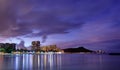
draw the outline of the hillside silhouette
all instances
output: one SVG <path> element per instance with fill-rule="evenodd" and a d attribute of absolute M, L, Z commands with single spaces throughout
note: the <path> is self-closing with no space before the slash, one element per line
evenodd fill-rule
<path fill-rule="evenodd" d="M 63 49 L 65 53 L 66 52 L 71 53 L 84 52 L 94 52 L 94 51 L 87 49 L 83 47 L 79 47 L 77 48 L 69 48 Z"/>

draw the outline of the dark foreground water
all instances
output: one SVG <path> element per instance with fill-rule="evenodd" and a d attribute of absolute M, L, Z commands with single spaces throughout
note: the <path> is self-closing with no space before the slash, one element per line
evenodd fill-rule
<path fill-rule="evenodd" d="M 120 70 L 120 56 L 103 55 L 99 55 L 83 54 L 45 54 L 37 55 L 27 54 L 23 54 L 21 55 L 0 55 L 0 70 Z"/>

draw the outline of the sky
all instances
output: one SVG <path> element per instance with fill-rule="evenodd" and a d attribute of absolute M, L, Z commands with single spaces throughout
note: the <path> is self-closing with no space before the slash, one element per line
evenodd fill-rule
<path fill-rule="evenodd" d="M 0 0 L 0 42 L 3 43 L 9 42 L 12 43 L 12 42 L 16 43 L 20 45 L 22 44 L 26 47 L 30 46 L 32 41 L 37 41 L 37 40 L 41 41 L 41 45 L 44 45 L 57 44 L 58 47 L 63 48 L 76 47 L 83 46 L 89 49 L 97 50 L 101 49 L 102 50 L 115 52 L 119 52 L 120 50 L 120 0 Z"/>

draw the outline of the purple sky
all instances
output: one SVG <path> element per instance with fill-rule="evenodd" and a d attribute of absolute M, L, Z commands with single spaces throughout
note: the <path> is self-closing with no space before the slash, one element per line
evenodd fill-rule
<path fill-rule="evenodd" d="M 19 44 L 19 43 L 24 41 L 25 42 L 25 46 L 29 46 L 31 45 L 31 41 L 36 40 L 40 40 L 42 45 L 57 44 L 59 47 L 64 48 L 71 47 L 84 46 L 87 48 L 96 50 L 101 49 L 105 50 L 106 51 L 120 51 L 120 0 L 0 0 L 0 42 L 14 42 Z"/>

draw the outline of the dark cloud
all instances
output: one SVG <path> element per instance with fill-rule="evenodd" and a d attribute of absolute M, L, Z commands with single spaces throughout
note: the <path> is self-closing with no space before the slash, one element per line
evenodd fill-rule
<path fill-rule="evenodd" d="M 68 29 L 72 29 L 80 27 L 83 23 L 81 22 L 71 22 L 66 20 L 62 20 L 61 16 L 64 17 L 63 15 L 67 14 L 66 13 L 71 11 L 70 9 L 65 11 L 64 10 L 66 9 L 64 9 L 62 10 L 63 7 L 60 7 L 60 8 L 61 11 L 60 13 L 58 10 L 60 9 L 58 9 L 54 10 L 55 9 L 48 9 L 50 8 L 54 8 L 54 6 L 47 6 L 47 3 L 45 6 L 46 8 L 46 10 L 42 10 L 41 8 L 45 9 L 43 6 L 37 4 L 37 0 L 32 4 L 33 1 L 32 0 L 30 1 L 18 1 L 16 2 L 15 0 L 15 6 L 12 4 L 14 3 L 13 0 L 11 0 L 12 2 L 10 2 L 6 0 L 4 1 L 1 1 L 2 4 L 4 2 L 4 7 L 3 5 L 1 9 L 0 7 L 0 10 L 2 10 L 0 13 L 1 14 L 3 15 L 0 16 L 1 20 L 0 21 L 1 25 L 0 30 L 2 38 L 3 37 L 9 37 L 7 38 L 11 37 L 24 36 L 28 35 L 31 36 L 41 36 L 46 37 L 42 35 L 47 35 L 45 36 L 52 34 L 60 34 L 69 33 Z M 34 33 L 33 30 L 35 30 L 39 31 L 38 33 Z M 57 5 L 60 6 L 62 6 L 62 4 Z M 40 1 L 39 3 L 41 3 Z M 63 13 L 61 13 L 62 12 L 63 11 Z"/>
<path fill-rule="evenodd" d="M 120 8 L 120 0 L 52 0 L 54 1 L 36 0 L 0 0 L 0 34 L 1 40 L 13 37 L 15 38 L 22 37 L 30 37 L 28 38 L 37 37 L 41 37 L 43 38 L 43 42 L 45 42 L 49 35 L 53 35 L 60 34 L 64 35 L 69 34 L 73 31 L 74 32 L 78 30 L 77 35 L 78 33 L 77 39 L 76 36 L 71 36 L 74 37 L 78 40 L 78 39 L 81 40 L 80 42 L 83 40 L 90 43 L 92 42 L 99 41 L 111 40 L 116 39 L 120 39 L 120 31 L 119 33 L 120 27 L 120 14 L 119 16 Z M 71 43 L 71 46 L 78 43 L 74 42 L 76 43 Z"/>

